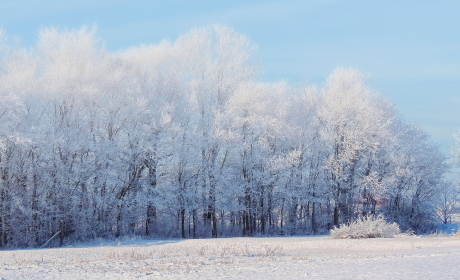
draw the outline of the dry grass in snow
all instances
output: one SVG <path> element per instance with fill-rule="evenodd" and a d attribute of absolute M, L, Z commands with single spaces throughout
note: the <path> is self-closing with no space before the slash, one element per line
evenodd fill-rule
<path fill-rule="evenodd" d="M 392 238 L 354 239 L 334 239 L 328 236 L 318 237 L 243 238 L 192 240 L 126 240 L 113 244 L 90 245 L 51 249 L 0 251 L 0 279 L 233 279 L 422 279 L 456 279 L 460 274 L 458 263 L 460 259 L 460 238 L 446 235 L 425 237 L 409 236 Z"/>

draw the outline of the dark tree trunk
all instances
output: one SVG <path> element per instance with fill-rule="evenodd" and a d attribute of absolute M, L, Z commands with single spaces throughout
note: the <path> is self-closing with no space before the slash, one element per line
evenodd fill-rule
<path fill-rule="evenodd" d="M 338 226 L 339 224 L 339 213 L 338 204 L 336 203 L 334 207 L 333 218 L 333 224 L 334 226 Z"/>
<path fill-rule="evenodd" d="M 312 208 L 311 217 L 311 225 L 313 233 L 314 234 L 316 235 L 317 231 L 316 224 L 315 207 L 315 202 L 313 202 L 312 205 L 311 210 Z"/>
<path fill-rule="evenodd" d="M 149 236 L 151 233 L 151 228 L 155 225 L 156 215 L 156 207 L 152 205 L 154 204 L 151 202 L 149 202 L 147 208 L 146 219 L 145 226 L 146 230 L 145 232 L 146 236 Z"/>
<path fill-rule="evenodd" d="M 180 213 L 181 232 L 181 236 L 182 238 L 186 238 L 185 231 L 185 209 L 183 208 L 181 208 Z"/>

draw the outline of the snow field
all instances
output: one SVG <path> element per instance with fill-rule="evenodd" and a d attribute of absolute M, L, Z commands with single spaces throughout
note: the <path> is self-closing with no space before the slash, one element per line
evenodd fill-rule
<path fill-rule="evenodd" d="M 243 238 L 192 240 L 126 240 L 111 244 L 77 246 L 54 249 L 0 251 L 0 279 L 165 279 L 358 279 L 458 279 L 460 275 L 460 238 L 444 235 L 434 235 L 425 237 L 409 236 L 385 239 L 333 239 L 329 236 L 315 237 Z"/>

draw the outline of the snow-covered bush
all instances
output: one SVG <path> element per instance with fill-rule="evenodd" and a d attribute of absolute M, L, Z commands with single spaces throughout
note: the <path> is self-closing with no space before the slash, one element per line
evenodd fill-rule
<path fill-rule="evenodd" d="M 352 238 L 356 239 L 359 238 L 392 238 L 396 235 L 400 233 L 400 229 L 398 223 L 389 223 L 385 221 L 383 215 L 376 216 L 372 215 L 363 217 L 362 217 L 353 222 L 349 224 L 341 224 L 339 228 L 335 227 L 330 231 L 332 237 L 337 239 Z"/>

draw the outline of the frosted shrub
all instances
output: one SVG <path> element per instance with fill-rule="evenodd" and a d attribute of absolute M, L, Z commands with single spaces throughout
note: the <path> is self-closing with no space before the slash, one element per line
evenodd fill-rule
<path fill-rule="evenodd" d="M 354 238 L 354 239 L 361 238 L 392 238 L 396 235 L 400 233 L 400 229 L 398 223 L 389 223 L 385 221 L 383 215 L 379 215 L 376 217 L 374 215 L 370 216 L 362 217 L 348 225 L 342 223 L 339 228 L 335 227 L 330 231 L 332 237 L 337 239 Z"/>

